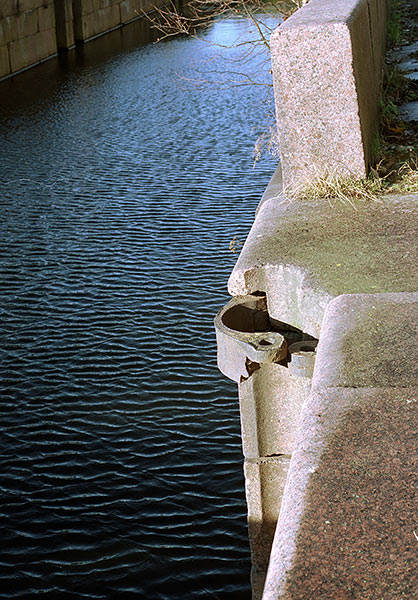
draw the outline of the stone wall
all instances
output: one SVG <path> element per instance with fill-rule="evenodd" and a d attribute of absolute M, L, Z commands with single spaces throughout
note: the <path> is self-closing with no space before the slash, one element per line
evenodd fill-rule
<path fill-rule="evenodd" d="M 397 423 L 394 435 L 400 451 L 410 455 L 408 417 L 390 405 L 401 397 L 409 416 L 412 394 L 401 395 L 400 387 L 409 384 L 409 348 L 402 339 L 412 336 L 412 305 L 416 311 L 416 263 L 416 195 L 382 197 L 379 202 L 300 199 L 289 199 L 288 190 L 327 174 L 362 177 L 366 174 L 377 129 L 388 10 L 388 0 L 312 0 L 277 29 L 270 40 L 280 143 L 281 162 L 260 203 L 254 223 L 229 281 L 229 292 L 234 297 L 215 319 L 218 342 L 218 362 L 221 372 L 238 383 L 252 564 L 253 600 L 347 599 L 358 600 L 408 597 L 412 575 L 407 561 L 415 540 L 400 530 L 397 508 L 391 502 L 404 489 L 399 515 L 409 523 L 412 498 L 403 482 L 411 475 L 406 464 L 400 479 L 395 461 L 386 469 L 387 423 Z M 388 490 L 377 499 L 376 490 L 363 488 L 365 502 L 359 503 L 357 471 L 361 463 L 366 483 L 368 473 L 373 474 L 372 488 Z M 358 433 L 366 412 L 368 421 L 375 423 L 377 434 L 372 443 Z M 266 317 L 250 320 L 247 329 L 243 320 L 264 297 Z M 278 332 L 288 341 L 287 357 L 272 354 Z M 238 303 L 247 310 L 240 310 L 241 319 L 223 318 Z M 349 429 L 349 412 L 358 428 Z M 350 454 L 353 440 L 359 441 L 356 452 Z M 337 461 L 323 461 L 336 451 Z M 352 492 L 347 502 L 342 502 L 345 490 Z M 386 509 L 383 523 L 379 521 L 383 504 Z M 318 352 L 312 347 L 319 338 Z M 365 411 L 359 417 L 359 403 Z"/>
<path fill-rule="evenodd" d="M 0 79 L 19 72 L 53 56 L 59 51 L 65 51 L 73 48 L 76 43 L 84 43 L 140 17 L 143 12 L 151 12 L 154 7 L 166 4 L 167 0 L 0 0 Z"/>
<path fill-rule="evenodd" d="M 3 0 L 0 4 L 0 77 L 22 70 L 31 64 L 35 64 L 52 56 L 57 53 L 57 45 L 56 38 L 54 0 Z"/>
<path fill-rule="evenodd" d="M 141 10 L 145 10 L 145 2 L 142 0 L 73 0 L 74 24 L 74 32 L 76 42 L 84 42 L 105 32 L 109 31 L 138 17 Z"/>

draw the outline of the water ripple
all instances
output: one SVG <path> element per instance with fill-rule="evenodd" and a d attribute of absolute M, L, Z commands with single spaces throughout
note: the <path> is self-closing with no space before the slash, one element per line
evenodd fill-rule
<path fill-rule="evenodd" d="M 252 172 L 250 131 L 263 117 L 260 88 L 182 91 L 175 83 L 175 71 L 190 71 L 191 59 L 206 60 L 213 51 L 196 40 L 178 39 L 158 46 L 113 46 L 117 32 L 68 55 L 68 66 L 52 61 L 0 85 L 0 147 L 2 155 L 0 179 L 1 234 L 0 263 L 0 373 L 1 379 L 0 482 L 3 549 L 0 561 L 0 596 L 9 598 L 92 599 L 146 598 L 176 600 L 188 598 L 243 599 L 249 597 L 249 564 L 238 410 L 235 385 L 223 379 L 217 371 L 213 316 L 227 300 L 226 282 L 235 259 L 228 246 L 235 234 L 243 242 L 253 217 L 254 209 L 275 165 L 266 162 Z M 219 22 L 207 35 L 229 36 L 231 28 L 243 32 L 249 25 L 244 19 Z"/>

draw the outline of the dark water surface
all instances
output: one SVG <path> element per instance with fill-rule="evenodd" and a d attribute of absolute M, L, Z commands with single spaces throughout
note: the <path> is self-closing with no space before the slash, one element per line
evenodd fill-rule
<path fill-rule="evenodd" d="M 218 374 L 212 319 L 227 299 L 226 282 L 235 259 L 228 246 L 234 235 L 244 240 L 261 194 L 275 166 L 268 160 L 252 171 L 252 128 L 264 118 L 263 87 L 180 89 L 175 72 L 191 73 L 191 60 L 211 58 L 214 48 L 195 39 L 177 39 L 157 45 L 136 45 L 139 23 L 0 84 L 1 386 L 0 463 L 1 521 L 0 598 L 117 599 L 249 598 L 249 557 L 236 386 Z M 247 21 L 237 18 L 218 23 L 205 34 L 220 44 L 248 28 Z"/>

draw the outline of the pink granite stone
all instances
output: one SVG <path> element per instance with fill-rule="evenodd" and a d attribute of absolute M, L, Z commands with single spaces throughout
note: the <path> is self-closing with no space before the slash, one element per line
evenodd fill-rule
<path fill-rule="evenodd" d="M 372 145 L 378 129 L 378 107 L 383 59 L 387 3 L 382 0 L 312 0 L 277 28 L 271 38 L 271 51 L 281 158 L 285 188 L 290 189 L 309 184 L 313 179 L 327 175 L 365 177 L 372 157 Z"/>
<path fill-rule="evenodd" d="M 263 600 L 281 599 L 286 600 L 393 600 L 414 598 L 418 587 L 416 564 L 418 544 L 416 518 L 417 493 L 416 412 L 418 389 L 330 389 L 313 394 L 305 409 L 300 431 L 300 443 L 292 458 L 289 475 L 273 548 Z"/>

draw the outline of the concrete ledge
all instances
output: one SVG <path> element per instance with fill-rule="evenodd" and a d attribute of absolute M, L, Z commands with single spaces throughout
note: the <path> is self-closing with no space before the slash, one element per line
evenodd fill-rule
<path fill-rule="evenodd" d="M 253 600 L 261 598 L 265 559 L 261 546 L 268 552 L 277 507 L 283 492 L 279 479 L 274 493 L 274 478 L 265 497 L 260 490 L 261 470 L 256 469 L 260 460 L 292 454 L 262 600 L 390 600 L 413 597 L 416 590 L 412 562 L 417 542 L 412 513 L 414 494 L 410 459 L 414 452 L 412 423 L 416 400 L 415 375 L 417 295 L 418 284 L 416 230 L 418 208 L 416 195 L 384 196 L 378 201 L 290 201 L 284 192 L 325 175 L 365 177 L 370 162 L 377 123 L 382 64 L 384 55 L 389 0 L 312 0 L 274 32 L 271 42 L 282 168 L 277 169 L 260 203 L 253 226 L 228 283 L 231 296 L 266 295 L 269 323 L 295 328 L 319 340 L 313 379 L 295 380 L 292 371 L 298 363 L 263 364 L 239 384 L 242 437 L 247 466 L 246 479 L 251 545 L 255 562 L 253 573 Z M 260 515 L 251 536 L 251 514 Z"/>
<path fill-rule="evenodd" d="M 417 336 L 411 334 L 411 319 L 416 316 L 418 294 L 378 294 L 340 297 L 328 307 L 318 348 L 314 377 L 315 390 L 303 407 L 294 453 L 291 460 L 262 600 L 320 598 L 324 600 L 363 600 L 413 598 L 416 591 L 415 559 L 417 543 L 415 518 L 417 471 L 415 431 L 418 387 L 412 387 L 410 369 L 416 359 Z M 385 369 L 389 339 L 391 362 L 396 368 Z M 358 324 L 371 326 L 373 332 L 382 325 L 386 331 L 376 336 L 366 327 Z M 356 339 L 356 348 L 360 349 L 353 363 L 353 346 L 349 341 Z M 384 360 L 383 368 L 375 363 L 378 356 Z M 360 380 L 356 372 L 361 363 Z"/>
<path fill-rule="evenodd" d="M 415 386 L 418 381 L 417 343 L 418 337 L 418 293 L 401 293 L 397 294 L 342 295 L 329 304 L 326 312 L 317 351 L 318 355 L 312 385 L 313 390 L 329 387 L 350 387 L 354 388 L 369 387 L 394 387 L 399 388 Z"/>
<path fill-rule="evenodd" d="M 418 208 L 416 195 L 384 196 L 380 202 L 358 201 L 346 205 L 339 201 L 290 201 L 281 194 L 281 174 L 278 168 L 264 195 L 251 230 L 230 278 L 228 288 L 231 295 L 243 295 L 261 291 L 266 292 L 269 316 L 299 328 L 315 337 L 319 337 L 325 309 L 330 301 L 341 294 L 411 292 L 418 290 L 416 228 Z"/>
<path fill-rule="evenodd" d="M 330 173 L 342 176 L 365 177 L 372 158 L 372 147 L 378 132 L 378 110 L 384 55 L 384 41 L 386 36 L 387 0 L 312 0 L 277 28 L 271 37 L 271 51 L 281 158 L 286 188 L 296 188 L 316 178 Z"/>

